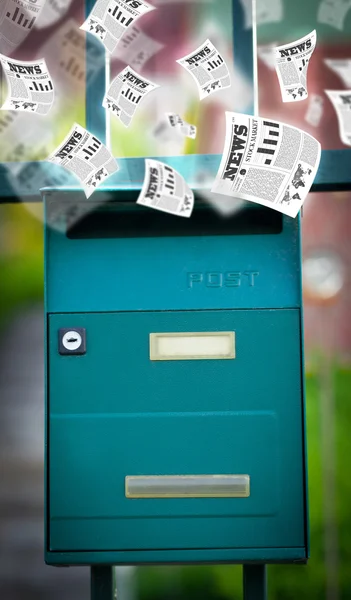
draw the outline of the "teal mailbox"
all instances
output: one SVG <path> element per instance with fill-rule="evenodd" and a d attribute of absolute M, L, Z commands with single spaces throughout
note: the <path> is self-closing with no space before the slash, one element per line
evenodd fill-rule
<path fill-rule="evenodd" d="M 99 205 L 99 191 L 95 197 L 95 210 L 70 227 L 68 215 L 88 201 L 75 190 L 48 190 L 44 192 L 47 218 L 46 243 L 47 405 L 47 468 L 46 559 L 49 564 L 121 564 L 273 561 L 305 561 L 308 555 L 307 528 L 301 289 L 300 222 L 254 204 L 225 221 L 198 200 L 191 219 L 181 219 L 135 205 L 138 191 L 112 191 L 111 202 Z M 60 228 L 54 221 L 60 208 Z"/>
<path fill-rule="evenodd" d="M 110 188 L 95 192 L 89 202 L 79 189 L 44 189 L 41 196 L 28 190 L 25 175 L 13 190 L 8 177 L 9 165 L 0 164 L 0 202 L 16 202 L 19 198 L 45 202 L 46 464 L 45 558 L 49 565 L 91 565 L 92 600 L 113 599 L 112 564 L 244 563 L 244 600 L 262 600 L 266 597 L 265 562 L 305 562 L 308 557 L 308 542 L 301 273 L 300 218 L 294 219 L 252 203 L 229 219 L 222 219 L 197 196 L 192 219 L 182 219 L 135 205 L 144 177 L 144 159 L 118 159 L 119 172 L 108 181 Z M 350 150 L 323 150 L 320 167 L 312 190 L 317 192 L 350 190 Z M 253 30 L 245 30 L 242 2 L 232 0 L 234 60 L 250 81 L 255 81 Z M 106 89 L 106 70 L 102 70 L 86 93 L 86 128 L 106 142 L 106 115 L 101 103 Z M 160 158 L 177 169 L 194 189 L 204 171 L 214 177 L 221 158 L 217 155 L 191 155 Z M 38 169 L 38 181 L 46 180 L 47 170 L 39 163 L 22 163 L 18 168 Z M 51 165 L 49 181 L 56 181 L 57 170 Z M 85 0 L 88 15 L 96 0 Z M 217 3 L 211 17 L 218 17 Z"/>
<path fill-rule="evenodd" d="M 46 221 L 46 269 L 45 273 L 47 349 L 46 442 L 46 562 L 53 565 L 91 565 L 99 571 L 100 565 L 228 562 L 232 563 L 305 562 L 308 555 L 303 371 L 300 221 L 253 204 L 224 220 L 198 197 L 190 220 L 135 205 L 144 177 L 144 159 L 118 159 L 120 170 L 109 181 L 110 189 L 96 192 L 89 202 L 78 189 L 44 189 Z M 220 159 L 218 155 L 164 157 L 196 189 L 196 173 L 216 174 Z M 252 31 L 244 33 L 242 6 L 235 0 L 233 8 L 235 59 L 253 76 Z M 101 106 L 105 85 L 104 77 L 87 93 L 87 128 L 104 141 L 105 113 Z M 95 208 L 77 221 L 76 216 L 92 206 Z M 263 570 L 257 573 L 262 584 Z"/>

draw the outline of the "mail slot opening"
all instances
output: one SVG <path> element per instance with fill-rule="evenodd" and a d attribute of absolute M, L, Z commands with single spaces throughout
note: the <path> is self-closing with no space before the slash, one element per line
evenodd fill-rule
<path fill-rule="evenodd" d="M 90 212 L 70 225 L 67 219 L 66 236 L 71 239 L 126 238 L 155 237 L 208 236 L 225 235 L 249 235 L 278 234 L 282 232 L 283 226 L 283 214 L 265 207 L 258 207 L 250 203 L 233 215 L 227 216 L 220 215 L 208 205 L 195 193 L 195 204 L 193 212 L 190 218 L 177 217 L 157 210 L 147 209 L 136 204 L 139 193 L 137 190 L 119 192 L 120 201 L 114 201 L 94 207 Z M 70 203 L 67 207 L 67 211 L 74 204 Z"/>
<path fill-rule="evenodd" d="M 127 498 L 246 498 L 250 496 L 250 477 L 247 475 L 174 475 L 172 476 L 127 476 L 125 479 L 125 494 Z"/>

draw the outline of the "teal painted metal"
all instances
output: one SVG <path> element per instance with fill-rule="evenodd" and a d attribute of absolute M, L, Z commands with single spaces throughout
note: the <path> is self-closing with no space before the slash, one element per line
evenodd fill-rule
<path fill-rule="evenodd" d="M 306 500 L 306 532 L 305 532 L 307 544 L 307 558 L 310 558 L 310 540 L 309 517 L 309 506 L 308 483 L 308 461 L 306 437 L 304 439 L 304 480 L 305 490 L 304 492 Z M 302 371 L 303 375 L 301 381 L 303 399 L 306 398 L 306 383 L 304 374 L 305 356 L 305 350 L 303 342 L 301 348 L 301 357 Z M 302 418 L 306 429 L 307 423 L 306 406 L 306 402 L 302 402 Z M 303 336 L 304 328 L 304 311 L 300 310 L 300 329 Z M 300 228 L 299 236 L 300 240 L 299 246 L 300 264 L 302 264 L 302 233 Z M 303 281 L 302 278 L 302 269 L 300 272 L 300 289 L 302 290 Z"/>
<path fill-rule="evenodd" d="M 194 562 L 304 561 L 307 556 L 307 531 L 301 349 L 301 308 L 299 220 L 284 218 L 281 232 L 272 234 L 182 236 L 176 233 L 154 237 L 122 237 L 74 239 L 51 228 L 46 228 L 46 302 L 48 337 L 48 464 L 47 561 L 51 564 L 132 564 Z M 127 499 L 123 491 L 126 475 L 208 474 L 212 473 L 243 473 L 251 475 L 250 498 Z M 148 352 L 150 332 L 223 331 L 236 331 L 236 360 L 167 361 L 151 363 Z M 88 350 L 84 356 L 62 356 L 58 354 L 57 335 L 59 328 L 86 328 Z M 124 202 L 108 205 L 109 216 L 130 210 Z M 47 216 L 52 209 L 51 203 L 62 203 L 62 195 L 47 193 Z M 247 221 L 253 218 L 256 208 L 252 208 Z"/>
<path fill-rule="evenodd" d="M 256 548 L 201 550 L 203 549 L 191 550 L 175 550 L 147 551 L 141 564 L 141 552 L 136 550 L 125 553 L 116 551 L 74 552 L 54 552 L 46 551 L 46 562 L 51 565 L 59 566 L 70 565 L 88 566 L 93 565 L 133 565 L 138 564 L 149 565 L 184 564 L 188 563 L 199 564 L 238 564 L 254 562 L 267 563 L 289 563 L 306 564 L 306 547 L 298 548 Z"/>
<path fill-rule="evenodd" d="M 281 234 L 211 235 L 183 236 L 152 237 L 69 239 L 55 228 L 47 230 L 47 259 L 49 267 L 47 273 L 47 312 L 92 312 L 117 311 L 246 308 L 288 308 L 301 306 L 299 220 L 283 217 Z M 134 206 L 134 201 L 129 205 L 108 205 L 101 210 L 109 215 L 116 210 L 116 216 L 126 214 L 131 220 L 136 213 L 142 222 L 148 211 Z M 48 193 L 48 204 L 53 203 L 53 212 L 57 203 L 63 204 L 65 199 L 63 193 Z M 253 204 L 248 210 L 248 228 L 254 216 L 256 209 Z M 211 219 L 210 208 L 204 208 Z M 121 191 L 117 196 L 124 197 Z"/>
<path fill-rule="evenodd" d="M 296 448 L 297 441 L 302 439 L 301 407 L 295 400 L 301 397 L 300 376 L 300 335 L 298 310 L 226 311 L 71 314 L 49 315 L 50 396 L 49 439 L 50 473 L 50 546 L 52 551 L 141 550 L 214 548 L 283 546 L 300 547 L 304 545 L 304 517 L 302 448 Z M 173 499 L 128 500 L 123 492 L 126 475 L 179 474 L 198 474 L 202 473 L 248 473 L 251 479 L 251 496 L 246 499 Z M 218 331 L 235 330 L 237 340 L 237 359 L 232 361 L 171 361 L 151 364 L 148 354 L 149 333 L 156 331 Z M 57 331 L 62 327 L 85 327 L 88 335 L 87 354 L 81 357 L 61 356 L 57 354 Z M 284 330 L 284 353 L 281 337 Z"/>
<path fill-rule="evenodd" d="M 244 600 L 267 600 L 267 581 L 266 566 L 261 564 L 262 565 L 243 565 L 243 580 L 244 596 Z"/>

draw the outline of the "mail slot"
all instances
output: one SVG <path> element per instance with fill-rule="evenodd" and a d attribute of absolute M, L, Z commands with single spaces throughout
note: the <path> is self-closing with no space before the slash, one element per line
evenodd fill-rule
<path fill-rule="evenodd" d="M 303 395 L 299 221 L 253 205 L 220 224 L 220 218 L 197 197 L 194 215 L 188 222 L 135 205 L 138 191 L 116 192 L 109 204 L 102 204 L 96 191 L 93 211 L 77 223 L 70 223 L 71 208 L 87 202 L 77 191 L 47 190 L 45 194 L 46 220 L 47 435 L 46 561 L 50 564 L 116 564 L 305 561 L 307 557 L 304 404 Z"/>

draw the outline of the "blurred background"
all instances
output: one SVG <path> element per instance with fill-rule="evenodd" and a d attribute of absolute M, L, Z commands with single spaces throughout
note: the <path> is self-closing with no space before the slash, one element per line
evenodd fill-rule
<path fill-rule="evenodd" d="M 269 600 L 349 600 L 351 596 L 351 486 L 349 459 L 351 452 L 351 279 L 351 193 L 310 194 L 305 203 L 302 222 L 303 238 L 308 452 L 311 544 L 311 558 L 307 566 L 268 566 Z M 0 206 L 0 600 L 77 600 L 89 597 L 89 569 L 45 567 L 43 560 L 43 356 L 43 256 L 42 205 L 20 203 Z M 159 7 L 140 21 L 140 28 L 154 43 L 143 41 L 144 54 L 137 50 L 135 69 L 164 87 L 164 92 L 147 101 L 128 131 L 115 120 L 111 121 L 111 146 L 116 156 L 148 156 L 222 152 L 224 131 L 224 110 L 244 111 L 252 104 L 253 96 L 244 61 L 233 61 L 231 0 L 149 1 Z M 336 114 L 324 90 L 347 89 L 351 85 L 325 64 L 325 59 L 351 60 L 351 3 L 340 0 L 257 0 L 257 23 L 259 114 L 299 126 L 319 139 L 324 149 L 346 149 L 340 138 Z M 63 139 L 74 120 L 84 125 L 84 80 L 92 81 L 101 64 L 91 59 L 89 74 L 85 70 L 84 47 L 68 33 L 74 29 L 84 42 L 84 34 L 77 29 L 83 21 L 83 1 L 47 2 L 48 8 L 41 13 L 35 29 L 12 55 L 24 59 L 44 56 L 59 85 L 56 111 L 39 124 L 30 124 L 25 114 L 0 113 L 0 162 L 42 159 Z M 126 567 L 117 569 L 118 600 L 225 600 L 242 598 L 241 566 L 208 566 L 204 567 Z M 298 39 L 316 28 L 318 41 L 308 72 L 309 99 L 303 102 L 283 104 L 272 60 L 271 46 Z M 232 88 L 199 103 L 193 81 L 175 62 L 208 37 L 225 56 L 233 78 Z M 150 125 L 160 122 L 165 111 L 175 111 L 199 129 L 196 141 L 157 137 Z M 251 33 L 249 1 L 237 0 L 235 17 L 242 25 L 242 40 Z M 111 58 L 112 78 L 132 59 L 130 54 L 124 63 L 120 55 Z M 342 71 L 351 79 L 351 67 Z M 3 98 L 7 88 L 3 81 Z"/>

